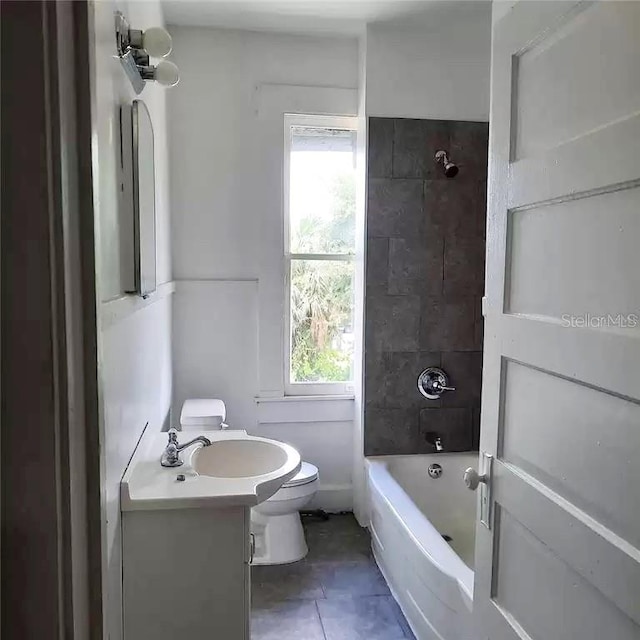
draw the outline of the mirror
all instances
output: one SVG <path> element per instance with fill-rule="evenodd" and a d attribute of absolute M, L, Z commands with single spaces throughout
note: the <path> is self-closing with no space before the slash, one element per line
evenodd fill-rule
<path fill-rule="evenodd" d="M 132 107 L 133 170 L 134 226 L 135 258 L 136 256 L 135 275 L 136 289 L 140 295 L 145 296 L 156 290 L 156 242 L 154 140 L 152 123 L 146 104 L 140 100 L 134 100 Z"/>
<path fill-rule="evenodd" d="M 131 105 L 123 106 L 121 112 L 122 141 L 123 195 L 133 206 L 125 208 L 133 214 L 133 250 L 134 276 L 132 286 L 124 289 L 131 289 L 143 298 L 156 291 L 156 240 L 155 195 L 154 138 L 152 123 L 149 112 L 144 102 L 140 100 L 134 100 Z"/>

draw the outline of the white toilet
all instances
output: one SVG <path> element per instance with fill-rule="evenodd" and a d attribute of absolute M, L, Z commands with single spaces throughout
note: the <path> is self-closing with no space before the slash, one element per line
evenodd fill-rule
<path fill-rule="evenodd" d="M 318 469 L 310 463 L 302 462 L 301 468 L 298 474 L 284 484 L 272 497 L 252 509 L 251 520 L 251 529 L 254 539 L 253 564 L 260 565 L 284 564 L 299 561 L 307 555 L 308 550 L 299 513 L 310 501 L 318 490 Z"/>
<path fill-rule="evenodd" d="M 305 557 L 308 551 L 300 518 L 299 511 L 309 503 L 317 491 L 319 483 L 317 467 L 309 463 L 303 461 L 298 474 L 288 481 L 269 499 L 251 510 L 251 530 L 254 542 L 253 564 L 283 564 L 295 562 Z M 215 430 L 228 428 L 224 421 L 226 417 L 226 410 L 224 402 L 218 399 L 187 399 L 182 406 L 180 421 L 182 431 L 199 430 Z"/>

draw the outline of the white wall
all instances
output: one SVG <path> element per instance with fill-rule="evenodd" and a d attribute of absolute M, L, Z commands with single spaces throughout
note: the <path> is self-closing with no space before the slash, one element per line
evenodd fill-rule
<path fill-rule="evenodd" d="M 287 442 L 297 449 L 304 460 L 317 466 L 320 473 L 321 489 L 308 508 L 320 508 L 330 511 L 351 510 L 353 495 L 352 482 L 353 420 L 335 421 L 325 422 L 260 424 L 259 435 Z"/>
<path fill-rule="evenodd" d="M 343 410 L 338 420 L 325 420 L 331 413 L 326 404 L 296 402 L 297 408 L 291 415 L 290 405 L 283 402 L 281 418 L 273 415 L 274 405 L 269 406 L 270 420 L 265 422 L 255 400 L 255 396 L 283 397 L 283 311 L 284 295 L 282 197 L 283 117 L 285 112 L 331 113 L 354 116 L 357 110 L 357 41 L 186 27 L 170 27 L 174 40 L 174 59 L 181 69 L 181 82 L 169 96 L 169 131 L 172 162 L 171 185 L 173 260 L 176 283 L 173 354 L 175 380 L 173 402 L 176 418 L 185 397 L 221 397 L 227 404 L 230 425 L 289 442 L 320 467 L 322 490 L 319 504 L 328 508 L 350 507 L 352 450 L 352 407 L 346 420 Z"/>
<path fill-rule="evenodd" d="M 491 40 L 491 6 L 480 2 L 477 8 L 464 13 L 454 13 L 455 18 L 430 25 L 402 26 L 376 24 L 367 26 L 367 62 L 366 67 L 367 115 L 381 117 L 418 118 L 481 121 L 489 121 L 489 71 Z"/>
<path fill-rule="evenodd" d="M 170 114 L 171 156 L 177 159 L 171 179 L 173 205 L 180 209 L 172 223 L 175 279 L 215 278 L 222 279 L 257 278 L 260 274 L 259 256 L 261 212 L 271 203 L 265 203 L 265 198 L 273 198 L 261 174 L 257 175 L 258 123 L 261 87 L 265 85 L 344 87 L 357 88 L 356 41 L 264 34 L 245 31 L 233 31 L 171 26 L 174 42 L 174 59 L 181 69 L 181 82 L 170 95 Z"/>
<path fill-rule="evenodd" d="M 520 0 L 492 0 L 492 25 L 494 25 L 509 13 L 517 3 Z"/>
<path fill-rule="evenodd" d="M 171 268 L 165 90 L 149 84 L 140 96 L 149 108 L 155 132 L 156 202 L 157 228 L 157 269 L 159 292 L 144 302 L 133 296 L 123 296 L 124 283 L 131 280 L 132 265 L 125 249 L 131 228 L 131 221 L 125 209 L 119 205 L 119 106 L 136 97 L 115 55 L 114 10 L 120 9 L 136 29 L 164 23 L 158 2 L 103 2 L 93 3 L 94 48 L 92 58 L 94 184 L 97 228 L 96 234 L 99 340 L 99 378 L 101 395 L 104 564 L 104 597 L 106 637 L 115 640 L 122 638 L 121 563 L 119 488 L 121 478 L 145 425 L 153 429 L 161 429 L 170 408 L 172 378 L 170 338 L 171 334 Z"/>

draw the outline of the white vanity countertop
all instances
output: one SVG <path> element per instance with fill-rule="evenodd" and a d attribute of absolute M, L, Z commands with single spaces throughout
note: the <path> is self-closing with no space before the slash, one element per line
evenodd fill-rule
<path fill-rule="evenodd" d="M 282 485 L 299 471 L 301 464 L 300 456 L 294 448 L 279 442 L 286 452 L 286 460 L 278 470 L 259 476 L 230 478 L 199 475 L 192 466 L 194 452 L 202 445 L 194 445 L 181 453 L 184 464 L 178 467 L 169 468 L 161 466 L 160 459 L 168 441 L 168 432 L 155 432 L 144 435 L 130 463 L 121 483 L 121 511 L 195 508 L 212 508 L 236 506 L 255 506 L 272 496 Z M 185 442 L 202 435 L 213 442 L 221 440 L 266 440 L 249 435 L 243 430 L 195 431 L 179 432 L 178 441 Z M 179 475 L 184 475 L 185 481 L 176 480 Z"/>

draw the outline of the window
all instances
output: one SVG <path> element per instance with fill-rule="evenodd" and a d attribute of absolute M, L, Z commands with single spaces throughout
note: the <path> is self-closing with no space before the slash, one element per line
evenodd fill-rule
<path fill-rule="evenodd" d="M 353 118 L 302 116 L 285 116 L 285 163 L 284 196 L 285 218 L 285 257 L 287 312 L 285 367 L 286 393 L 290 395 L 342 394 L 352 392 L 354 349 L 354 270 L 356 215 L 355 192 L 356 124 Z"/>

